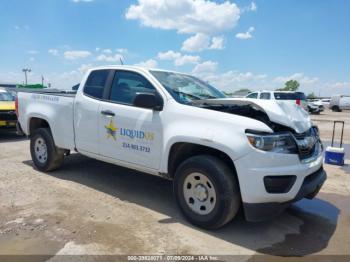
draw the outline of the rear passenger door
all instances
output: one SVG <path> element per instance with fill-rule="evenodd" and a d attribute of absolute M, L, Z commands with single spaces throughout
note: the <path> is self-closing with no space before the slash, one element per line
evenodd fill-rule
<path fill-rule="evenodd" d="M 122 70 L 118 70 L 115 74 L 110 90 L 108 100 L 101 102 L 99 118 L 100 148 L 100 155 L 122 162 L 154 169 L 158 169 L 160 162 L 163 137 L 160 112 L 150 109 L 135 107 L 133 101 L 137 93 L 151 93 L 158 94 L 156 90 L 153 86 L 145 77 L 138 73 L 132 71 Z"/>

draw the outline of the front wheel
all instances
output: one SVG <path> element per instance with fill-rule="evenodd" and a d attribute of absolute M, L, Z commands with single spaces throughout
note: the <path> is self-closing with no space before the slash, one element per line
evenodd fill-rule
<path fill-rule="evenodd" d="M 230 222 L 237 213 L 240 207 L 241 201 L 238 183 L 234 171 L 230 168 L 221 160 L 215 157 L 208 155 L 201 155 L 192 157 L 183 162 L 177 170 L 174 179 L 174 191 L 175 197 L 180 208 L 185 217 L 193 224 L 203 228 L 212 229 L 216 229 L 221 227 Z"/>
<path fill-rule="evenodd" d="M 31 156 L 35 166 L 38 170 L 46 172 L 54 170 L 58 168 L 62 165 L 64 158 L 64 150 L 56 147 L 50 131 L 48 128 L 39 128 L 31 135 L 30 148 Z"/>

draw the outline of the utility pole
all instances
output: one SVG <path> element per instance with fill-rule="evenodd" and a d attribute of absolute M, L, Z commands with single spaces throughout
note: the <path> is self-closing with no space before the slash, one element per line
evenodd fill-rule
<path fill-rule="evenodd" d="M 42 87 L 44 87 L 44 76 L 42 74 L 41 78 L 42 82 Z"/>
<path fill-rule="evenodd" d="M 22 69 L 23 73 L 24 71 L 25 77 L 25 85 L 27 85 L 28 84 L 27 73 L 30 73 L 31 71 L 31 69 L 27 68 Z"/>

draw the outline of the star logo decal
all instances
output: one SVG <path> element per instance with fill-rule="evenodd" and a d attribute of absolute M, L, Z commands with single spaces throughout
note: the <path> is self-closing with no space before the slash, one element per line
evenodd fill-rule
<path fill-rule="evenodd" d="M 114 125 L 113 120 L 110 120 L 109 124 L 107 125 L 105 125 L 106 130 L 107 134 L 107 138 L 114 138 L 112 139 L 116 140 L 116 134 L 118 130 L 118 128 Z"/>

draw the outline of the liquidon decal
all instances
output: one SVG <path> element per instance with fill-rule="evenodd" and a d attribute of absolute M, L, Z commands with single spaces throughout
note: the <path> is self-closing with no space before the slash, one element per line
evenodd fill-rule
<path fill-rule="evenodd" d="M 117 127 L 114 121 L 111 119 L 108 124 L 104 126 L 106 130 L 107 139 L 112 139 L 115 141 L 122 140 L 121 148 L 126 149 L 133 150 L 146 153 L 150 153 L 151 151 L 150 145 L 151 145 L 155 138 L 155 134 L 152 132 L 121 127 Z"/>

